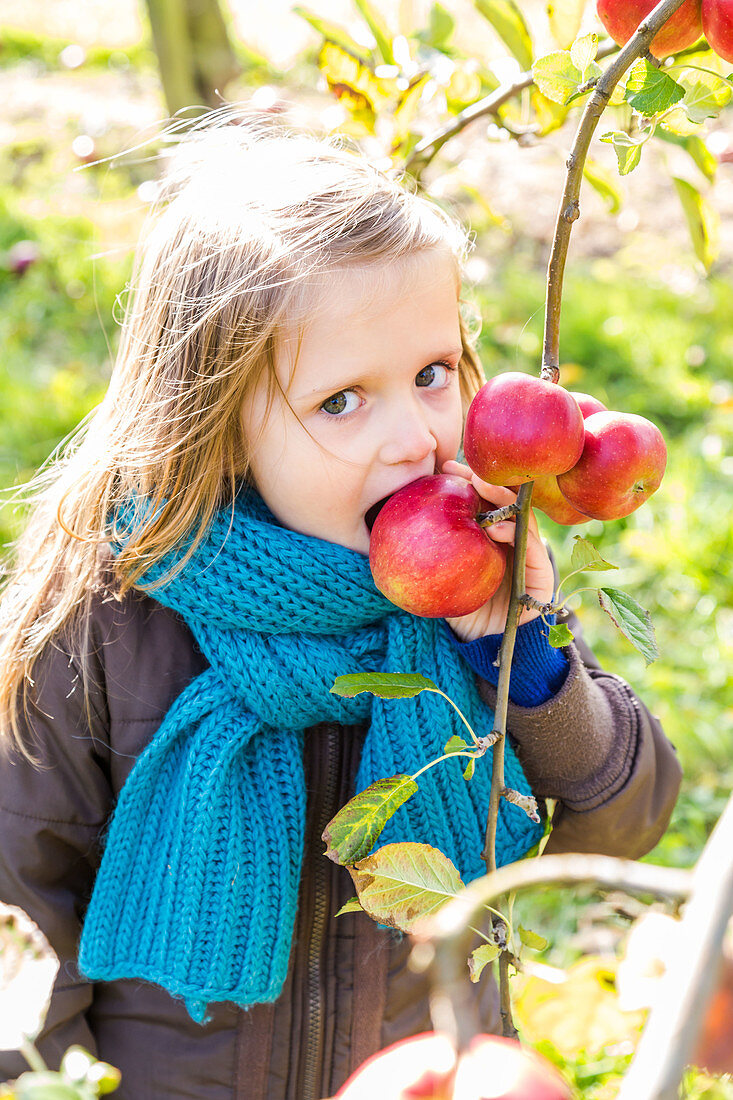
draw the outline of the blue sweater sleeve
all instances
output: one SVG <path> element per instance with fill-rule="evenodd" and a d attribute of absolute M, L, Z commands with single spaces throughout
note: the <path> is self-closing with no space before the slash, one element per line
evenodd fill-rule
<path fill-rule="evenodd" d="M 509 692 L 511 701 L 520 706 L 533 707 L 541 705 L 557 693 L 564 683 L 569 667 L 569 662 L 562 649 L 556 649 L 550 646 L 547 637 L 547 628 L 539 616 L 518 628 L 512 664 Z M 468 642 L 461 642 L 445 622 L 445 627 L 453 643 L 477 674 L 496 686 L 498 682 L 499 668 L 492 662 L 496 661 L 503 634 L 490 635 Z M 548 621 L 554 623 L 556 618 L 548 615 Z"/>

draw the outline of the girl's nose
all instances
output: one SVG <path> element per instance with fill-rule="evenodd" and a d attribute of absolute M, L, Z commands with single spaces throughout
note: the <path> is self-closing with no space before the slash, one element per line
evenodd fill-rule
<path fill-rule="evenodd" d="M 413 406 L 407 407 L 401 406 L 399 410 L 394 410 L 385 426 L 386 430 L 380 452 L 380 459 L 386 466 L 407 462 L 416 463 L 424 460 L 437 450 L 437 439 L 433 432 L 425 410 Z"/>

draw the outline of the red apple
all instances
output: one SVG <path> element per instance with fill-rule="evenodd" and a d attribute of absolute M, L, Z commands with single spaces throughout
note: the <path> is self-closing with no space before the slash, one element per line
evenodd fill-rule
<path fill-rule="evenodd" d="M 608 411 L 606 406 L 599 400 L 590 394 L 570 391 L 572 396 L 578 405 L 584 419 L 596 412 Z"/>
<path fill-rule="evenodd" d="M 375 584 L 390 601 L 410 613 L 425 617 L 457 617 L 476 611 L 496 592 L 504 575 L 506 560 L 505 547 L 492 541 L 476 517 L 490 508 L 465 478 L 442 474 L 421 477 L 396 492 L 380 510 L 371 531 L 369 560 Z"/>
<path fill-rule="evenodd" d="M 694 43 L 702 36 L 703 28 L 699 0 L 685 0 L 681 7 L 671 16 L 652 40 L 650 51 L 655 57 L 662 58 L 675 53 Z M 641 22 L 655 8 L 657 0 L 597 0 L 597 13 L 609 35 L 620 45 L 624 45 L 632 36 Z"/>
<path fill-rule="evenodd" d="M 701 11 L 703 32 L 710 46 L 717 55 L 729 62 L 733 62 L 733 0 L 703 0 Z"/>
<path fill-rule="evenodd" d="M 577 404 L 570 393 L 560 386 L 536 377 L 515 372 L 508 372 L 489 380 L 474 397 L 467 413 L 464 436 L 464 452 L 467 463 L 480 478 L 495 485 L 521 484 L 547 474 L 558 474 L 568 470 L 576 463 L 583 449 L 583 417 Z"/>
<path fill-rule="evenodd" d="M 337 1094 L 335 1100 L 464 1100 L 571 1100 L 570 1089 L 554 1067 L 536 1052 L 522 1047 L 517 1041 L 493 1035 L 476 1035 L 456 1066 L 455 1052 L 447 1036 L 430 1032 L 403 1040 L 378 1053 L 359 1067 Z"/>
<path fill-rule="evenodd" d="M 563 495 L 558 485 L 556 475 L 548 475 L 535 479 L 532 498 L 532 506 L 540 509 L 556 523 L 567 526 L 590 522 L 590 517 L 576 510 Z M 607 411 L 606 406 L 591 394 L 572 392 L 572 396 L 578 405 L 584 419 L 596 412 Z M 520 486 L 510 486 L 516 492 Z"/>
<path fill-rule="evenodd" d="M 692 1060 L 693 1064 L 715 1075 L 733 1073 L 733 954 L 724 954 L 720 962 L 716 989 L 705 1012 L 705 1018 Z"/>
<path fill-rule="evenodd" d="M 544 477 L 535 479 L 532 497 L 532 506 L 540 509 L 551 519 L 555 522 L 562 525 L 573 525 L 590 522 L 591 517 L 582 513 L 573 507 L 563 495 L 559 487 L 557 478 L 553 475 L 548 475 Z"/>
<path fill-rule="evenodd" d="M 557 478 L 560 490 L 572 506 L 594 519 L 609 520 L 624 517 L 637 509 L 659 487 L 666 465 L 666 446 L 660 431 L 653 423 L 641 416 L 611 411 L 593 414 L 585 420 L 585 441 L 582 455 L 574 467 Z"/>

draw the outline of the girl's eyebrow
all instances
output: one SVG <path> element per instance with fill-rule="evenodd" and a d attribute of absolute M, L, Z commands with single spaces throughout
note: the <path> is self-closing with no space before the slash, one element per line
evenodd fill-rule
<path fill-rule="evenodd" d="M 295 401 L 313 400 L 321 396 L 325 397 L 360 384 L 371 376 L 368 370 L 355 372 L 346 380 L 341 382 L 337 381 L 325 387 L 307 391 L 292 398 Z M 447 349 L 432 356 L 424 356 L 424 365 L 461 355 L 463 351 L 462 346 Z"/>

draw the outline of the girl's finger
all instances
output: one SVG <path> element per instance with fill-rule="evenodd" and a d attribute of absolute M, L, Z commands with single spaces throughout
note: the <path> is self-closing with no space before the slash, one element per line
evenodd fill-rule
<path fill-rule="evenodd" d="M 453 460 L 448 460 L 443 464 L 442 469 L 443 473 L 455 475 L 463 477 L 467 480 L 471 480 L 472 476 L 472 470 L 466 465 Z"/>

